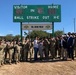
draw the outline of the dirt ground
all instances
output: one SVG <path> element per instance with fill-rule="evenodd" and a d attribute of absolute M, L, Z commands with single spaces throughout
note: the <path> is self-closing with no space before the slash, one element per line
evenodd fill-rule
<path fill-rule="evenodd" d="M 72 61 L 48 61 L 38 62 L 40 61 L 36 62 L 30 62 L 32 63 L 28 62 L 21 62 L 17 64 L 8 65 L 10 64 L 8 64 L 1 67 L 0 68 L 0 75 L 76 75 L 76 60 Z"/>

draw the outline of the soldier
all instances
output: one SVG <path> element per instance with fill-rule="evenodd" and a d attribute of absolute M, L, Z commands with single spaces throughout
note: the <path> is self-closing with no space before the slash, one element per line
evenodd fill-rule
<path fill-rule="evenodd" d="M 59 46 L 60 42 L 58 37 L 54 38 L 56 39 L 55 48 L 55 57 L 60 57 L 60 50 Z"/>
<path fill-rule="evenodd" d="M 18 50 L 18 62 L 20 62 L 21 55 L 21 51 L 22 47 L 19 41 L 17 46 Z"/>
<path fill-rule="evenodd" d="M 30 39 L 30 48 L 29 46 L 30 50 L 30 60 L 31 62 L 32 58 L 34 51 L 33 53 L 34 49 L 33 47 L 33 43 Z"/>
<path fill-rule="evenodd" d="M 3 41 L 0 45 L 0 66 L 4 64 L 4 55 L 6 54 L 4 52 L 5 46 Z"/>
<path fill-rule="evenodd" d="M 14 44 L 14 51 L 13 55 L 14 59 L 13 59 L 17 65 L 17 62 L 21 61 L 20 60 L 20 55 L 21 57 L 20 53 L 21 47 L 19 45 L 20 43 L 15 41 Z"/>
<path fill-rule="evenodd" d="M 13 42 L 7 42 L 5 50 L 5 62 L 6 64 L 7 56 L 8 54 L 8 61 L 11 66 L 12 61 L 13 49 Z"/>
<path fill-rule="evenodd" d="M 50 45 L 52 46 L 50 46 L 52 59 L 56 58 L 55 57 L 55 45 L 56 41 L 55 38 L 51 38 Z"/>
<path fill-rule="evenodd" d="M 20 61 L 24 61 L 25 57 L 24 59 L 24 47 L 26 40 L 23 38 L 22 42 L 20 44 L 21 48 L 20 53 L 21 54 L 20 57 Z"/>
<path fill-rule="evenodd" d="M 41 39 L 39 43 L 39 48 L 40 60 L 44 59 L 43 58 L 43 40 Z"/>
<path fill-rule="evenodd" d="M 30 49 L 30 41 L 31 40 L 27 39 L 24 45 L 24 62 L 25 60 L 28 61 L 28 52 Z"/>
<path fill-rule="evenodd" d="M 6 41 L 5 53 L 5 57 L 4 62 L 6 65 L 7 55 L 9 52 L 8 43 Z"/>
<path fill-rule="evenodd" d="M 0 67 L 2 65 L 3 59 L 3 46 L 0 45 Z"/>
<path fill-rule="evenodd" d="M 12 62 L 12 58 L 14 50 L 13 47 L 13 42 L 10 42 L 9 49 L 9 64 L 13 63 Z"/>
<path fill-rule="evenodd" d="M 48 59 L 48 53 L 49 55 L 48 51 L 49 53 L 48 46 L 48 40 L 49 39 L 45 38 L 43 43 L 44 49 L 44 54 L 46 59 Z"/>

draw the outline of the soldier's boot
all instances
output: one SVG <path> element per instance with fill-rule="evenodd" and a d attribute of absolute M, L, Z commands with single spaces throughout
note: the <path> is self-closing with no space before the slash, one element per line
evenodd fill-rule
<path fill-rule="evenodd" d="M 20 61 L 20 55 L 18 55 L 18 64 Z"/>
<path fill-rule="evenodd" d="M 17 64 L 17 61 L 14 63 Z"/>
<path fill-rule="evenodd" d="M 4 63 L 5 62 L 1 61 L 1 65 L 4 65 Z"/>
<path fill-rule="evenodd" d="M 11 65 L 13 63 L 10 62 L 9 64 Z"/>
<path fill-rule="evenodd" d="M 4 61 L 4 64 L 6 64 L 6 61 Z"/>
<path fill-rule="evenodd" d="M 17 61 L 19 64 L 20 60 L 19 57 Z"/>
<path fill-rule="evenodd" d="M 18 58 L 15 58 L 15 64 L 19 63 L 18 62 Z"/>
<path fill-rule="evenodd" d="M 9 62 L 10 66 L 12 64 L 10 59 Z"/>
<path fill-rule="evenodd" d="M 15 55 L 14 62 L 16 64 L 17 64 L 17 60 Z"/>
<path fill-rule="evenodd" d="M 30 63 L 32 60 L 32 55 L 30 51 Z"/>
<path fill-rule="evenodd" d="M 27 63 L 28 59 L 28 52 L 27 52 L 25 58 Z"/>
<path fill-rule="evenodd" d="M 15 59 L 14 58 L 14 63 L 17 64 L 17 60 Z"/>
<path fill-rule="evenodd" d="M 17 62 L 19 63 L 20 62 L 19 58 Z"/>
<path fill-rule="evenodd" d="M 6 59 L 4 59 L 4 64 L 6 64 Z"/>
<path fill-rule="evenodd" d="M 1 66 L 1 60 L 0 62 L 0 68 Z"/>

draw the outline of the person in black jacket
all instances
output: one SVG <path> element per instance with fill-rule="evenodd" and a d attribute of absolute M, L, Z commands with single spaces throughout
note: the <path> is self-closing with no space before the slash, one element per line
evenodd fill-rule
<path fill-rule="evenodd" d="M 64 58 L 62 58 L 67 60 L 67 39 L 66 35 L 64 35 L 63 40 L 63 48 L 64 52 L 63 55 L 64 53 Z"/>
<path fill-rule="evenodd" d="M 74 39 L 71 34 L 72 33 L 68 33 L 69 37 L 67 39 L 67 43 L 68 55 L 70 59 L 71 57 L 73 61 L 74 59 L 74 54 L 73 56 L 74 50 Z"/>

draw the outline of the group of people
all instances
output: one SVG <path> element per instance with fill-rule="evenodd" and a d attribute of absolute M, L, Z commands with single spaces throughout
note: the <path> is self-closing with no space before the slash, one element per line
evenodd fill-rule
<path fill-rule="evenodd" d="M 46 60 L 47 59 L 50 57 L 52 59 L 60 58 L 60 59 L 64 60 L 71 59 L 73 61 L 74 60 L 74 56 L 76 56 L 76 36 L 74 34 L 68 33 L 68 35 L 64 35 L 57 37 L 52 37 L 48 39 L 46 38 L 42 39 L 41 37 L 40 40 L 37 36 L 36 39 L 34 41 L 34 59 L 37 60 L 37 57 L 39 55 L 37 55 L 39 51 L 40 59 L 43 60 L 44 56 Z"/>
<path fill-rule="evenodd" d="M 3 65 L 5 62 L 5 65 L 8 61 L 10 65 L 11 64 L 13 60 L 15 63 L 19 62 L 20 56 L 19 58 L 20 54 L 19 56 L 20 52 L 20 49 L 19 44 L 15 41 L 6 41 L 2 40 L 1 42 L 0 40 L 0 65 Z"/>
<path fill-rule="evenodd" d="M 17 64 L 18 63 L 21 61 L 28 61 L 28 53 L 31 55 L 33 53 L 29 52 L 33 50 L 33 45 L 31 41 L 27 38 L 25 41 L 24 38 L 22 42 L 19 40 L 15 40 L 9 41 L 1 40 L 0 43 L 0 65 L 1 65 L 9 63 L 11 65 L 13 63 Z M 31 59 L 31 56 L 30 57 Z"/>
<path fill-rule="evenodd" d="M 40 59 L 41 61 L 45 59 L 46 60 L 52 59 L 52 60 L 56 59 L 55 60 L 58 58 L 61 60 L 67 60 L 69 58 L 72 60 L 74 60 L 74 58 L 76 55 L 76 37 L 75 35 L 71 35 L 71 33 L 68 33 L 68 35 L 64 35 L 56 37 L 44 38 L 42 38 L 36 37 L 32 42 L 31 39 L 23 39 L 22 42 L 18 40 L 16 41 L 17 40 L 9 41 L 1 40 L 0 43 L 0 64 L 2 65 L 8 63 L 10 64 L 14 62 L 15 63 L 17 64 L 18 62 L 23 61 L 29 61 L 28 57 L 29 57 L 31 62 L 32 58 L 32 55 L 35 62 L 36 61 Z"/>

